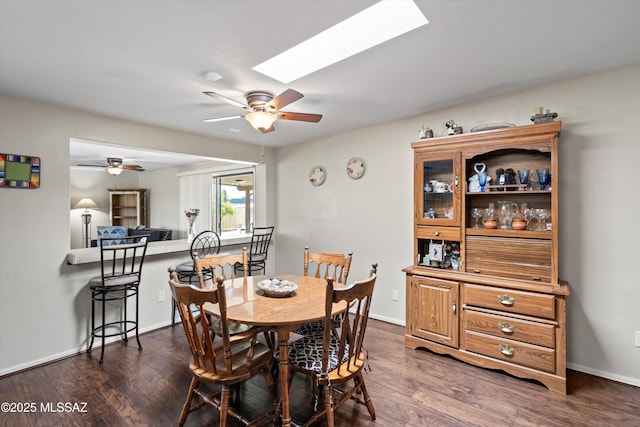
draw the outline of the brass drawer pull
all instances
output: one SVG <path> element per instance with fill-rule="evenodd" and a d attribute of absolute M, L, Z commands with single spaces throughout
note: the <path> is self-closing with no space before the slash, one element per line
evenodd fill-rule
<path fill-rule="evenodd" d="M 500 322 L 499 324 L 498 322 L 498 327 L 500 330 L 501 331 L 506 334 L 513 334 L 515 330 L 515 326 L 510 324 L 506 322 Z"/>
<path fill-rule="evenodd" d="M 499 346 L 498 344 L 498 350 L 504 355 L 510 357 L 514 356 L 515 352 L 515 348 L 513 347 L 509 347 L 508 345 L 504 345 L 500 344 Z"/>
<path fill-rule="evenodd" d="M 515 300 L 513 297 L 509 297 L 509 296 L 505 294 L 506 295 L 500 295 L 497 297 L 500 302 L 505 306 L 513 306 L 515 302 Z"/>
<path fill-rule="evenodd" d="M 452 308 L 453 314 L 456 314 L 457 308 L 457 306 L 456 301 L 453 301 L 452 304 Z"/>
<path fill-rule="evenodd" d="M 481 270 L 477 269 L 473 269 L 473 272 L 478 274 L 481 273 Z"/>

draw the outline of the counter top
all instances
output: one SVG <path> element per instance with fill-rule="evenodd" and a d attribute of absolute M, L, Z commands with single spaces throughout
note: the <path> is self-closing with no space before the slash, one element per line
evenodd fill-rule
<path fill-rule="evenodd" d="M 149 242 L 146 253 L 147 256 L 185 251 L 190 251 L 190 243 L 185 239 L 180 240 L 170 240 Z M 91 248 L 71 249 L 67 256 L 67 264 L 82 264 L 96 262 L 100 262 L 100 249 L 96 247 Z M 221 238 L 221 247 L 245 244 L 249 245 L 251 241 L 251 235 L 243 235 L 245 234 L 231 237 Z"/>

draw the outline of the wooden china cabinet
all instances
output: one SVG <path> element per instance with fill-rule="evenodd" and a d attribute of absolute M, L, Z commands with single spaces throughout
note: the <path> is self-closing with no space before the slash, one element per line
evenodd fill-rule
<path fill-rule="evenodd" d="M 558 142 L 562 122 L 545 123 L 421 140 L 413 143 L 415 164 L 414 199 L 414 264 L 402 270 L 406 273 L 407 315 L 405 345 L 411 348 L 425 348 L 438 353 L 447 354 L 480 367 L 502 370 L 518 377 L 537 380 L 552 390 L 566 393 L 566 298 L 569 294 L 568 285 L 558 279 Z M 510 169 L 516 173 L 515 185 L 498 185 L 497 171 Z M 484 167 L 491 179 L 484 192 L 470 183 Z M 548 188 L 541 188 L 537 174 L 537 169 L 549 169 L 550 178 Z M 530 169 L 529 186 L 519 185 L 517 171 Z M 516 227 L 512 220 L 523 217 L 528 220 L 525 227 Z M 493 213 L 496 222 L 484 221 Z"/>

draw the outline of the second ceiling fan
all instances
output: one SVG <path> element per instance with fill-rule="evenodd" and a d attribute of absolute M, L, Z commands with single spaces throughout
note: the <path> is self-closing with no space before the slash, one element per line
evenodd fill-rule
<path fill-rule="evenodd" d="M 319 114 L 300 113 L 280 111 L 280 109 L 304 97 L 304 95 L 292 89 L 288 89 L 275 98 L 273 93 L 261 90 L 251 91 L 246 94 L 246 104 L 237 101 L 217 93 L 209 91 L 203 92 L 205 94 L 235 106 L 249 110 L 247 114 L 207 119 L 203 120 L 205 122 L 213 122 L 239 118 L 245 118 L 256 129 L 264 133 L 268 133 L 275 130 L 273 123 L 278 119 L 310 122 L 317 123 L 323 116 Z"/>
<path fill-rule="evenodd" d="M 106 164 L 78 164 L 78 166 L 92 167 L 96 167 L 103 168 L 112 175 L 118 175 L 124 170 L 128 170 L 141 172 L 146 170 L 142 166 L 134 164 L 124 164 L 123 159 L 115 157 L 107 157 Z"/>

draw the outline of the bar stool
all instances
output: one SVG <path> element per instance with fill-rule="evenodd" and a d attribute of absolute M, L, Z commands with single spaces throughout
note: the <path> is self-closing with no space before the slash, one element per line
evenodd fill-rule
<path fill-rule="evenodd" d="M 146 252 L 149 235 L 144 235 L 112 238 L 100 238 L 99 243 L 101 258 L 101 276 L 92 277 L 89 281 L 89 287 L 91 291 L 91 337 L 87 352 L 91 352 L 95 337 L 101 339 L 101 354 L 99 363 L 103 364 L 105 338 L 117 336 L 121 336 L 123 341 L 128 342 L 128 333 L 134 331 L 138 345 L 138 349 L 142 350 L 138 332 L 138 292 L 142 267 Z M 122 301 L 122 314 L 118 320 L 106 322 L 106 301 Z M 128 320 L 127 299 L 135 297 L 135 320 Z M 97 302 L 101 305 L 101 325 L 95 326 L 95 308 Z"/>
<path fill-rule="evenodd" d="M 251 244 L 249 252 L 249 275 L 252 276 L 256 273 L 265 274 L 266 263 L 269 245 L 274 231 L 275 226 L 271 226 L 267 227 L 253 227 Z M 241 272 L 243 266 L 239 265 L 236 265 L 236 271 Z"/>
<path fill-rule="evenodd" d="M 194 261 L 195 257 L 202 258 L 210 255 L 214 255 L 220 253 L 220 239 L 217 233 L 211 230 L 206 230 L 199 233 L 194 239 L 191 244 L 190 249 L 191 260 L 177 265 L 175 269 L 179 283 L 198 284 L 198 273 L 194 266 Z M 176 324 L 176 304 L 174 299 L 172 302 L 172 311 L 171 324 Z M 212 280 L 212 274 L 209 272 L 204 272 L 204 281 Z"/>

